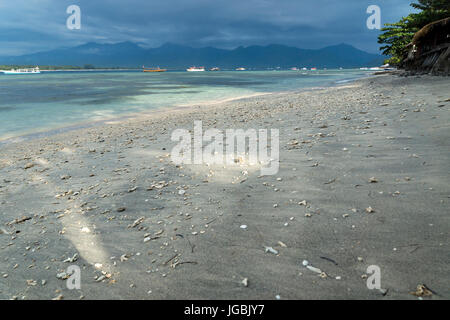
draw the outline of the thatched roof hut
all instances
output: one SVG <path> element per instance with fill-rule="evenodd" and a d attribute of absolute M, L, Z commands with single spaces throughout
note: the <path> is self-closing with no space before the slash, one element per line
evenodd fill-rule
<path fill-rule="evenodd" d="M 443 74 L 450 74 L 450 17 L 429 24 L 424 27 L 415 34 L 411 43 L 407 46 L 408 52 L 406 59 L 403 62 L 404 67 L 408 70 L 423 72 L 427 72 Z"/>
<path fill-rule="evenodd" d="M 423 45 L 427 44 L 432 45 L 436 45 L 440 43 L 450 42 L 450 17 L 444 19 L 433 22 L 427 25 L 417 32 L 413 37 L 412 44 L 419 45 Z"/>

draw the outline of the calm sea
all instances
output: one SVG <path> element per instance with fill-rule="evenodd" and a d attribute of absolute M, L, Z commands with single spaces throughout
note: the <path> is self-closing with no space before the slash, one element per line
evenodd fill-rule
<path fill-rule="evenodd" d="M 357 70 L 321 70 L 319 71 L 228 71 L 191 73 L 187 72 L 148 73 L 138 72 L 46 72 L 36 75 L 0 75 L 0 141 L 31 134 L 53 130 L 94 121 L 116 118 L 127 114 L 164 107 L 241 97 L 261 93 L 297 90 L 306 88 L 331 86 L 337 83 L 366 76 L 368 72 Z"/>

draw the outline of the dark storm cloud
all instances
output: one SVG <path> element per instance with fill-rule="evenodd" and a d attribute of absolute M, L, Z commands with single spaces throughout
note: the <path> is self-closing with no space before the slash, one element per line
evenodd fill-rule
<path fill-rule="evenodd" d="M 315 48 L 345 42 L 375 53 L 378 47 L 376 39 L 379 32 L 366 29 L 367 7 L 373 4 L 380 6 L 382 11 L 382 22 L 392 22 L 412 12 L 408 0 L 317 0 L 311 1 L 295 0 L 101 0 L 7 0 L 0 2 L 0 54 L 16 54 L 75 45 L 87 42 L 107 42 L 132 41 L 148 47 L 158 46 L 166 42 L 170 42 L 195 46 L 211 46 L 231 48 L 243 45 L 278 43 L 306 48 Z M 82 13 L 82 30 L 67 30 L 65 23 L 67 18 L 66 9 L 71 4 L 80 5 Z"/>

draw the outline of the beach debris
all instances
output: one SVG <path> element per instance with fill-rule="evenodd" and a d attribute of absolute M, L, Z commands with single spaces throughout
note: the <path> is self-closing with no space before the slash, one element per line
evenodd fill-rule
<path fill-rule="evenodd" d="M 138 188 L 139 187 L 134 187 L 130 189 L 129 188 L 128 193 L 131 193 L 137 190 Z"/>
<path fill-rule="evenodd" d="M 338 263 L 332 259 L 324 256 L 321 256 L 320 258 L 328 261 L 334 264 L 334 265 L 338 265 Z"/>
<path fill-rule="evenodd" d="M 181 255 L 177 253 L 177 254 L 174 255 L 163 264 L 164 265 L 166 265 L 172 262 L 172 261 L 180 256 Z"/>
<path fill-rule="evenodd" d="M 276 300 L 280 300 L 281 298 L 281 296 L 279 295 L 277 295 L 275 296 Z"/>
<path fill-rule="evenodd" d="M 307 264 L 306 268 L 311 271 L 319 274 L 322 274 L 322 270 L 318 268 L 308 265 Z"/>
<path fill-rule="evenodd" d="M 278 244 L 282 247 L 287 248 L 287 245 L 281 241 L 278 241 Z"/>
<path fill-rule="evenodd" d="M 369 205 L 369 207 L 365 209 L 367 213 L 372 213 L 376 211 L 371 207 Z"/>
<path fill-rule="evenodd" d="M 71 276 L 65 272 L 61 272 L 63 273 L 58 273 L 56 276 L 57 278 L 61 280 L 65 280 L 69 278 Z"/>
<path fill-rule="evenodd" d="M 371 177 L 369 180 L 370 183 L 377 183 L 378 181 L 375 177 Z"/>
<path fill-rule="evenodd" d="M 60 295 L 56 296 L 58 297 L 52 298 L 52 300 L 57 301 L 63 300 L 64 298 L 64 297 L 61 293 Z"/>
<path fill-rule="evenodd" d="M 309 270 L 320 275 L 322 278 L 326 278 L 327 277 L 326 273 L 321 270 L 321 269 L 314 267 L 310 265 L 309 261 L 305 260 L 303 260 L 302 265 L 308 269 Z"/>
<path fill-rule="evenodd" d="M 120 207 L 115 210 L 118 212 L 122 212 L 126 211 L 126 208 L 124 207 Z"/>
<path fill-rule="evenodd" d="M 73 256 L 68 258 L 63 261 L 64 262 L 68 263 L 72 263 L 78 260 L 78 253 L 75 253 Z"/>
<path fill-rule="evenodd" d="M 179 195 L 183 195 L 187 192 L 184 190 L 179 190 L 178 193 Z"/>
<path fill-rule="evenodd" d="M 432 295 L 434 293 L 424 284 L 419 284 L 416 289 L 417 290 L 409 293 L 411 294 L 418 297 L 427 297 Z"/>
<path fill-rule="evenodd" d="M 101 269 L 103 266 L 103 264 L 99 263 L 95 263 L 94 266 L 96 269 Z"/>
<path fill-rule="evenodd" d="M 24 216 L 24 217 L 17 219 L 14 220 L 8 223 L 7 225 L 19 224 L 32 219 L 32 217 L 30 217 Z"/>
<path fill-rule="evenodd" d="M 381 289 L 378 289 L 380 293 L 384 296 L 386 296 L 387 292 L 388 294 L 389 289 L 385 289 L 379 288 Z"/>
<path fill-rule="evenodd" d="M 245 230 L 246 228 L 247 230 L 247 225 L 241 225 L 240 228 Z"/>
<path fill-rule="evenodd" d="M 86 233 L 90 233 L 90 229 L 87 227 L 83 227 L 81 230 L 81 232 Z"/>
<path fill-rule="evenodd" d="M 265 246 L 265 252 L 267 253 L 271 253 L 275 255 L 277 255 L 279 252 L 276 250 L 274 248 Z"/>
<path fill-rule="evenodd" d="M 27 163 L 24 167 L 25 170 L 29 169 L 34 167 L 36 165 L 33 163 Z"/>
<path fill-rule="evenodd" d="M 136 219 L 132 224 L 127 227 L 129 228 L 134 228 L 142 223 L 145 219 L 145 217 L 141 217 L 137 219 Z"/>
<path fill-rule="evenodd" d="M 163 181 L 160 181 L 156 182 L 154 180 L 150 187 L 147 188 L 147 191 L 150 191 L 154 189 L 161 189 L 169 185 L 166 181 L 162 180 Z"/>
<path fill-rule="evenodd" d="M 124 254 L 120 256 L 120 261 L 123 262 L 128 260 L 129 258 L 130 257 L 126 254 Z"/>
<path fill-rule="evenodd" d="M 37 281 L 33 280 L 26 280 L 28 286 L 36 286 L 37 285 Z"/>
<path fill-rule="evenodd" d="M 71 176 L 69 175 L 64 175 L 60 177 L 62 181 L 63 180 L 67 180 L 71 178 Z"/>
<path fill-rule="evenodd" d="M 304 200 L 297 203 L 300 205 L 306 206 L 307 204 L 306 200 Z"/>
<path fill-rule="evenodd" d="M 248 287 L 248 278 L 244 278 L 241 282 L 243 286 Z"/>
<path fill-rule="evenodd" d="M 99 276 L 97 279 L 95 279 L 96 282 L 100 282 L 106 279 L 106 276 L 104 275 Z"/>

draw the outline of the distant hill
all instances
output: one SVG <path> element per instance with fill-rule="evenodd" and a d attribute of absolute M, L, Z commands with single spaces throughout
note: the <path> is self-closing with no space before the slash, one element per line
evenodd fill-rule
<path fill-rule="evenodd" d="M 149 67 L 158 66 L 173 69 L 183 69 L 191 65 L 210 67 L 217 66 L 223 68 L 234 68 L 238 67 L 255 68 L 293 67 L 344 68 L 374 66 L 382 64 L 384 57 L 380 55 L 368 53 L 346 44 L 331 46 L 316 50 L 298 48 L 281 45 L 276 45 L 239 47 L 232 50 L 228 50 L 211 47 L 196 48 L 168 43 L 157 48 L 145 49 L 136 44 L 129 42 L 124 42 L 113 44 L 107 44 L 89 43 L 71 48 L 59 49 L 27 55 L 12 57 L 0 57 L 0 65 L 73 65 L 77 66 L 92 65 L 99 67 L 123 67 L 138 68 L 144 65 Z"/>

